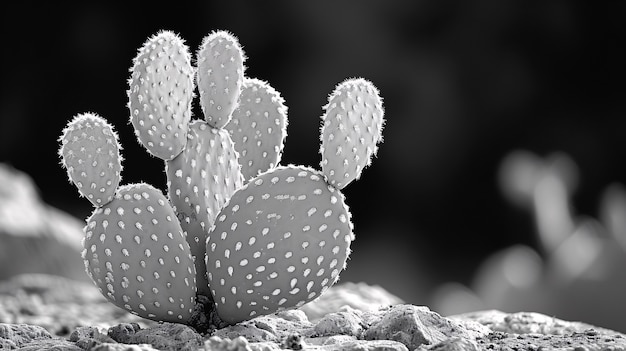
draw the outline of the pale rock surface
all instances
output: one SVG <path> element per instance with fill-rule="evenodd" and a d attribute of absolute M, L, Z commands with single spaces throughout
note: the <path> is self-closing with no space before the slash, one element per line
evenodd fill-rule
<path fill-rule="evenodd" d="M 80 254 L 84 223 L 70 215 L 42 202 L 38 194 L 38 190 L 29 176 L 5 164 L 0 163 L 0 280 L 4 280 L 16 275 L 26 273 L 43 273 L 54 274 L 79 280 L 86 280 L 83 263 Z"/>

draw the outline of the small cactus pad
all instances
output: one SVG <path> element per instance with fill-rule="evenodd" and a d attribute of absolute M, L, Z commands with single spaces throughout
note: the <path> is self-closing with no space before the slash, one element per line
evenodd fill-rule
<path fill-rule="evenodd" d="M 223 128 L 229 121 L 232 113 L 236 107 L 243 82 L 245 57 L 242 49 L 236 37 L 225 31 L 215 31 L 205 37 L 197 54 L 197 82 L 200 98 L 200 103 L 205 119 L 212 127 Z"/>
<path fill-rule="evenodd" d="M 232 140 L 226 130 L 212 128 L 204 121 L 196 120 L 191 123 L 186 147 L 181 154 L 174 159 L 166 162 L 166 172 L 168 180 L 168 193 L 183 228 L 186 233 L 192 254 L 196 259 L 196 270 L 203 273 L 198 275 L 198 286 L 201 291 L 207 286 L 205 275 L 206 269 L 204 259 L 206 247 L 206 237 L 218 214 L 235 191 L 243 186 L 243 181 L 237 156 Z"/>
<path fill-rule="evenodd" d="M 349 79 L 339 84 L 329 98 L 329 102 L 324 108 L 325 112 L 322 117 L 323 123 L 321 130 L 321 145 L 320 152 L 322 156 L 321 167 L 330 184 L 341 189 L 354 180 L 359 178 L 362 170 L 370 164 L 372 155 L 376 154 L 378 144 L 382 139 L 382 131 L 384 123 L 384 112 L 382 102 L 378 89 L 370 82 L 361 78 Z"/>
<path fill-rule="evenodd" d="M 102 207 L 96 209 L 88 220 L 85 228 L 84 249 L 82 254 L 88 274 L 105 297 L 115 305 L 142 317 L 154 320 L 184 323 L 188 320 L 195 304 L 196 288 L 195 271 L 189 247 L 172 208 L 163 194 L 152 186 L 145 184 L 133 184 L 120 187 L 114 200 Z"/>
<path fill-rule="evenodd" d="M 267 83 L 258 79 L 246 78 L 245 77 L 238 107 L 233 112 L 231 121 L 225 127 L 229 131 L 240 157 L 244 179 L 248 180 L 277 166 L 280 160 L 286 135 L 287 119 L 287 108 L 281 95 Z"/>
<path fill-rule="evenodd" d="M 291 166 L 280 166 L 273 170 L 259 175 L 234 194 L 229 203 L 222 211 L 207 240 L 207 264 L 209 283 L 219 316 L 227 323 L 235 323 L 283 309 L 299 307 L 321 295 L 337 280 L 350 252 L 350 244 L 354 238 L 349 210 L 341 193 L 326 183 L 322 174 L 310 168 Z"/>
<path fill-rule="evenodd" d="M 191 104 L 194 94 L 194 73 L 188 48 L 177 35 L 169 31 L 162 31 L 148 40 L 139 51 L 134 60 L 134 64 L 131 70 L 131 76 L 128 82 L 129 88 L 127 92 L 129 101 L 128 106 L 135 132 L 139 140 L 151 154 L 165 160 L 172 159 L 181 152 L 185 145 L 188 126 L 191 116 Z"/>
<path fill-rule="evenodd" d="M 59 140 L 61 144 L 59 151 L 63 166 L 67 171 L 68 177 L 77 187 L 81 195 L 86 197 L 96 207 L 102 206 L 111 201 L 121 180 L 122 160 L 118 138 L 111 125 L 104 119 L 93 113 L 86 113 L 78 115 L 68 124 Z"/>

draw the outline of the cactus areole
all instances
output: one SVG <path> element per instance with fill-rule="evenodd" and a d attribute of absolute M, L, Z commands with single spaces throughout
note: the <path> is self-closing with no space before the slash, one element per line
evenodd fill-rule
<path fill-rule="evenodd" d="M 295 165 L 279 165 L 287 131 L 287 108 L 280 94 L 266 82 L 244 76 L 244 54 L 236 38 L 226 31 L 211 32 L 204 40 L 193 61 L 182 39 L 171 31 L 161 31 L 145 42 L 134 59 L 127 93 L 131 122 L 138 140 L 150 154 L 165 160 L 168 195 L 146 183 L 120 185 L 122 166 L 121 147 L 113 128 L 105 119 L 93 113 L 79 114 L 69 122 L 59 139 L 61 162 L 71 181 L 95 208 L 84 229 L 82 256 L 87 274 L 105 297 L 119 308 L 147 319 L 187 324 L 203 332 L 285 309 L 297 308 L 319 297 L 337 281 L 346 264 L 355 235 L 350 212 L 341 189 L 359 177 L 377 151 L 384 125 L 382 99 L 372 83 L 362 78 L 348 79 L 336 87 L 324 109 L 320 134 L 321 170 Z M 195 96 L 195 81 L 204 118 L 191 119 L 191 104 Z"/>

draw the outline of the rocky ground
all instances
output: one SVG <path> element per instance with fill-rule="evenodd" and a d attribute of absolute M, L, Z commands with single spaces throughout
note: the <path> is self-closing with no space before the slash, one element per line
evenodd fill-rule
<path fill-rule="evenodd" d="M 626 350 L 626 335 L 582 323 L 564 321 L 536 313 L 504 313 L 496 311 L 486 311 L 448 317 L 444 317 L 426 307 L 405 304 L 379 287 L 347 283 L 336 286 L 318 300 L 298 310 L 292 310 L 261 317 L 216 331 L 209 335 L 201 335 L 191 328 L 181 324 L 157 323 L 141 319 L 110 304 L 90 284 L 50 275 L 31 274 L 17 276 L 0 284 L 0 349 L 37 350 L 275 350 L 283 349 L 340 350 Z"/>
<path fill-rule="evenodd" d="M 298 309 L 261 317 L 203 335 L 184 325 L 152 322 L 133 315 L 107 302 L 92 284 L 86 280 L 79 254 L 82 222 L 43 203 L 38 199 L 36 190 L 28 177 L 7 166 L 0 164 L 0 349 L 17 350 L 274 350 L 282 349 L 343 350 L 626 350 L 626 335 L 578 322 L 570 322 L 535 313 L 504 313 L 496 311 L 485 311 L 449 317 L 444 317 L 426 307 L 406 304 L 380 287 L 361 284 L 343 283 L 332 288 L 319 299 Z"/>

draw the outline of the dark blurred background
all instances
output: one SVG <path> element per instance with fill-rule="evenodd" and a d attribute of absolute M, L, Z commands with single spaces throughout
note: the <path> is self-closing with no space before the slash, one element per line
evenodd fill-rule
<path fill-rule="evenodd" d="M 378 86 L 384 99 L 387 123 L 378 156 L 362 178 L 344 190 L 352 211 L 357 239 L 343 281 L 364 281 L 382 286 L 410 303 L 428 304 L 436 287 L 451 280 L 469 285 L 478 266 L 490 254 L 516 244 L 538 246 L 531 212 L 510 205 L 498 186 L 498 168 L 502 159 L 514 149 L 525 149 L 542 156 L 558 150 L 569 154 L 580 168 L 580 185 L 571 202 L 579 212 L 596 216 L 600 194 L 610 182 L 626 182 L 626 71 L 626 1 L 417 1 L 217 1 L 158 3 L 134 2 L 117 3 L 13 2 L 1 10 L 2 50 L 0 57 L 0 160 L 32 175 L 45 201 L 84 219 L 92 209 L 68 181 L 57 156 L 57 139 L 66 122 L 79 112 L 93 111 L 108 119 L 118 131 L 124 147 L 123 183 L 145 181 L 165 190 L 163 162 L 149 156 L 136 140 L 128 121 L 126 89 L 132 59 L 147 37 L 162 29 L 174 30 L 195 51 L 204 36 L 216 29 L 226 29 L 237 35 L 247 55 L 247 75 L 266 80 L 282 94 L 289 108 L 289 125 L 283 162 L 319 167 L 319 117 L 333 87 L 347 77 L 363 76 Z"/>

